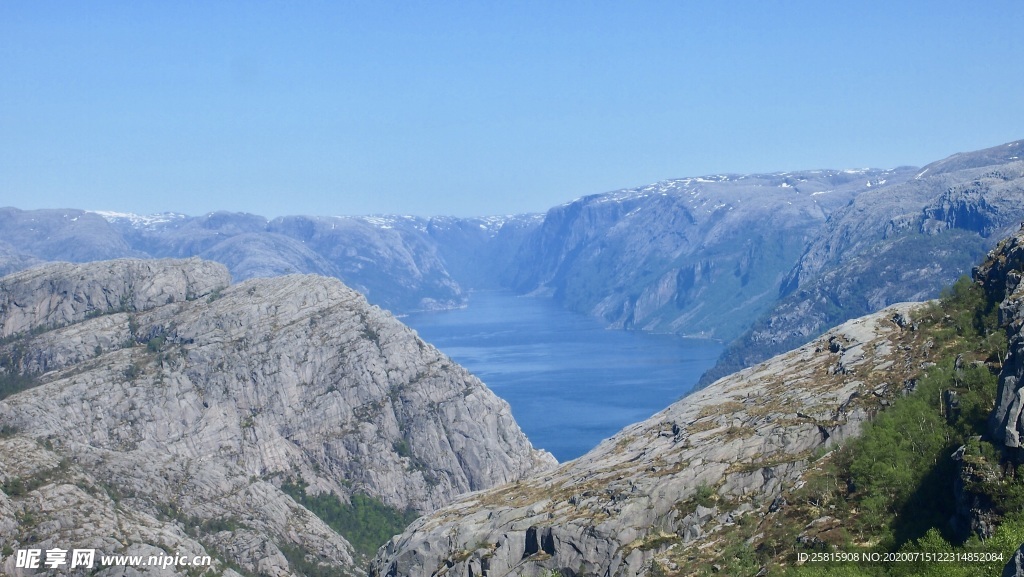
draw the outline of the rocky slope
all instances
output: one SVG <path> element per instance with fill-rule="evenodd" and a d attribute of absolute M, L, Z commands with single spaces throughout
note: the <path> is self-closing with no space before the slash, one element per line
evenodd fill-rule
<path fill-rule="evenodd" d="M 2 279 L 0 377 L 6 399 L 0 400 L 0 540 L 11 547 L 95 547 L 106 553 L 204 552 L 218 558 L 219 567 L 272 575 L 295 575 L 303 563 L 351 574 L 360 573 L 349 543 L 281 490 L 282 483 L 306 485 L 308 494 L 335 494 L 344 502 L 360 494 L 397 508 L 426 512 L 450 502 L 457 494 L 509 482 L 554 464 L 549 454 L 534 450 L 514 422 L 507 404 L 396 320 L 336 280 L 311 275 L 256 279 L 228 287 L 229 272 L 222 266 L 194 259 L 185 261 L 153 260 L 48 265 Z M 3 573 L 15 574 L 12 557 L 4 557 Z"/>
<path fill-rule="evenodd" d="M 566 307 L 600 317 L 614 327 L 672 332 L 730 340 L 746 329 L 751 321 L 774 304 L 784 277 L 830 214 L 867 189 L 913 177 L 913 168 L 889 170 L 810 171 L 754 175 L 722 175 L 666 181 L 645 187 L 586 197 L 548 211 L 542 226 L 529 236 L 514 263 L 508 281 L 519 291 L 550 295 Z"/>
<path fill-rule="evenodd" d="M 902 304 L 844 324 L 803 347 L 726 378 L 610 438 L 583 457 L 523 481 L 463 497 L 455 503 L 417 521 L 379 552 L 370 574 L 383 576 L 470 575 L 535 575 L 554 570 L 565 576 L 647 574 L 658 553 L 673 545 L 695 543 L 743 518 L 764 512 L 783 489 L 792 485 L 806 468 L 813 455 L 858 432 L 863 422 L 912 384 L 930 350 L 914 327 L 915 304 Z M 700 498 L 715 495 L 714 506 L 704 506 Z"/>
<path fill-rule="evenodd" d="M 943 425 L 965 426 L 950 386 L 968 395 L 971 370 L 999 369 L 999 388 L 989 422 L 990 437 L 970 437 L 957 451 L 937 446 L 945 465 L 926 458 L 925 482 L 952 489 L 950 495 L 932 490 L 940 499 L 954 499 L 959 517 L 963 496 L 996 495 L 1005 505 L 1013 480 L 1001 477 L 999 456 L 985 457 L 983 447 L 991 437 L 1019 470 L 1024 422 L 1021 399 L 1024 350 L 1022 311 L 1024 299 L 1024 227 L 995 248 L 973 274 L 987 296 L 964 310 L 905 303 L 843 324 L 802 347 L 718 381 L 643 422 L 627 428 L 581 458 L 514 484 L 472 494 L 418 521 L 380 550 L 371 568 L 371 575 L 566 575 L 711 574 L 723 569 L 697 565 L 727 553 L 722 543 L 737 543 L 748 552 L 760 543 L 795 564 L 796 556 L 776 548 L 803 547 L 802 551 L 829 551 L 832 544 L 869 547 L 870 541 L 843 541 L 845 519 L 831 517 L 823 501 L 812 501 L 843 482 L 827 452 L 859 432 L 865 422 L 923 382 L 946 400 L 915 405 L 901 414 L 917 423 L 926 422 L 914 411 L 928 405 Z M 985 303 L 999 303 L 999 324 L 1007 328 L 1008 351 L 999 331 L 976 335 L 983 349 L 949 356 L 964 349 L 960 323 L 990 323 L 975 316 L 987 310 Z M 984 533 L 994 542 L 963 550 L 1012 552 L 1019 545 L 1012 527 L 1006 535 L 971 523 L 971 532 Z M 967 516 L 989 513 L 992 522 L 1019 510 L 1001 510 L 990 500 L 973 502 Z M 874 497 L 846 484 L 835 492 L 855 501 L 851 513 Z M 1008 556 L 1004 575 L 1020 575 L 1020 554 Z M 930 531 L 921 541 L 945 543 L 938 532 Z M 785 497 L 811 499 L 805 503 L 787 503 Z M 932 367 L 949 380 L 935 381 Z M 822 575 L 839 566 L 817 566 Z M 952 301 L 972 297 L 953 291 Z"/>
<path fill-rule="evenodd" d="M 896 302 L 929 298 L 962 274 L 1024 217 L 1024 170 L 1019 141 L 980 151 L 958 154 L 921 168 L 804 171 L 748 175 L 719 175 L 671 180 L 637 188 L 589 196 L 551 209 L 547 214 L 489 218 L 347 217 L 291 216 L 269 220 L 255 215 L 220 212 L 197 217 L 169 214 L 148 216 L 80 211 L 0 211 L 0 272 L 12 272 L 45 260 L 83 261 L 119 257 L 201 257 L 226 263 L 235 280 L 302 272 L 338 277 L 379 305 L 398 312 L 463 306 L 468 289 L 503 287 L 553 298 L 570 309 L 602 318 L 609 326 L 708 337 L 734 343 L 703 383 L 800 344 L 836 324 Z"/>
<path fill-rule="evenodd" d="M 1024 216 L 1024 161 L 1020 160 L 1024 140 L 980 151 L 955 155 L 922 168 L 909 181 L 876 187 L 857 195 L 850 204 L 834 212 L 812 241 L 782 284 L 779 301 L 723 354 L 723 361 L 704 378 L 704 383 L 797 345 L 844 320 L 872 312 L 894 302 L 935 298 L 939 290 L 970 270 L 996 242 L 1017 229 Z"/>
<path fill-rule="evenodd" d="M 976 276 L 984 280 L 991 299 L 1000 301 L 1000 323 L 1006 327 L 1010 338 L 1007 355 L 1000 374 L 996 405 L 989 422 L 990 432 L 993 440 L 1006 451 L 1016 464 L 1024 463 L 1024 389 L 1024 298 L 1024 283 L 1020 283 L 1024 272 L 1024 228 L 1018 234 L 1006 240 L 976 272 Z"/>

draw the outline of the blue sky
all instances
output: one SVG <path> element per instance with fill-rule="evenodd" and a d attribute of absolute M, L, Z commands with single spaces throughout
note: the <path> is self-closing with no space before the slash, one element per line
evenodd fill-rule
<path fill-rule="evenodd" d="M 171 211 L 198 214 L 221 209 L 275 216 L 290 214 L 402 214 L 463 216 L 539 212 L 579 196 L 679 177 L 719 173 L 924 164 L 951 154 L 1024 138 L 1024 35 L 1024 1 L 998 2 L 471 2 L 0 2 L 0 205 L 33 208 L 71 207 L 145 213 Z"/>

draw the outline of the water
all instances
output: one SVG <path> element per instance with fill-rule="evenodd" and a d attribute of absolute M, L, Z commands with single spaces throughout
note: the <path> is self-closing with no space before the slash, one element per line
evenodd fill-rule
<path fill-rule="evenodd" d="M 703 372 L 713 365 L 723 347 L 712 341 L 604 329 L 598 320 L 564 310 L 549 300 L 517 296 L 506 291 L 480 291 L 472 293 L 467 309 L 413 314 L 401 319 L 427 340 L 484 381 L 495 393 L 509 402 L 516 420 L 535 446 L 549 450 L 561 461 L 580 456 L 628 424 L 645 419 L 688 393 Z"/>

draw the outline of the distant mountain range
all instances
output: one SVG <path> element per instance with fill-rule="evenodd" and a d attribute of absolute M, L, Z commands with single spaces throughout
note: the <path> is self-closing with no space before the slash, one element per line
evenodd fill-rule
<path fill-rule="evenodd" d="M 146 216 L 112 212 L 71 209 L 25 211 L 9 208 L 0 209 L 0 275 L 48 261 L 84 262 L 115 258 L 179 258 L 197 256 L 227 265 L 235 281 L 295 273 L 313 273 L 340 278 L 367 296 L 373 303 L 398 312 L 451 308 L 465 305 L 464 285 L 481 286 L 497 276 L 494 267 L 514 253 L 525 234 L 540 224 L 540 215 L 471 219 L 401 217 L 319 217 L 291 216 L 269 220 L 253 214 L 218 212 L 196 217 L 171 213 Z M 463 278 L 462 285 L 452 275 Z"/>
<path fill-rule="evenodd" d="M 252 214 L 219 212 L 197 217 L 174 214 L 143 216 L 100 211 L 0 209 L 0 274 L 55 260 L 78 262 L 123 257 L 152 258 L 198 256 L 226 264 L 235 281 L 298 272 L 338 277 L 375 303 L 398 313 L 464 306 L 469 289 L 507 287 L 521 293 L 553 298 L 565 307 L 600 318 L 611 327 L 672 333 L 731 342 L 719 365 L 705 376 L 704 382 L 796 346 L 838 323 L 900 301 L 929 298 L 971 268 L 987 250 L 1024 220 L 1024 168 L 1019 141 L 976 152 L 957 154 L 922 168 L 819 170 L 749 175 L 718 175 L 670 180 L 643 187 L 587 196 L 551 209 L 545 214 L 479 218 L 387 216 L 371 217 L 290 216 L 269 220 Z"/>
<path fill-rule="evenodd" d="M 171 552 L 211 556 L 214 571 L 228 575 L 467 575 L 756 574 L 788 561 L 782 550 L 824 550 L 854 527 L 800 490 L 821 478 L 849 497 L 865 490 L 820 470 L 843 460 L 828 453 L 857 436 L 879 412 L 900 412 L 897 402 L 927 399 L 900 440 L 951 439 L 925 422 L 952 427 L 987 420 L 988 445 L 974 428 L 956 429 L 971 447 L 942 447 L 928 463 L 959 461 L 948 476 L 925 472 L 934 487 L 950 487 L 942 511 L 954 510 L 967 528 L 994 529 L 1003 512 L 990 497 L 1004 494 L 1000 457 L 1021 463 L 1023 362 L 1024 167 L 1017 142 L 915 168 L 730 175 L 685 179 L 578 199 L 539 215 L 476 219 L 393 217 L 263 217 L 233 213 L 143 216 L 79 210 L 0 210 L 0 272 L 18 271 L 0 282 L 0 573 L 21 574 L 14 551 L 70 547 L 145 556 Z M 720 380 L 611 437 L 581 458 L 558 465 L 549 454 L 533 449 L 505 404 L 475 378 L 361 295 L 333 279 L 290 272 L 338 276 L 394 311 L 461 306 L 468 290 L 502 286 L 554 300 L 615 326 L 735 340 L 718 368 L 723 373 L 800 340 L 803 346 Z M 929 297 L 980 261 L 974 283 L 960 283 L 959 307 L 891 302 Z M 984 351 L 958 349 L 972 330 Z M 1008 231 L 1016 232 L 984 260 L 979 257 Z M 740 574 L 717 564 L 735 561 L 752 564 Z M 879 311 L 819 332 L 857 313 Z M 970 388 L 983 377 L 994 392 Z"/>

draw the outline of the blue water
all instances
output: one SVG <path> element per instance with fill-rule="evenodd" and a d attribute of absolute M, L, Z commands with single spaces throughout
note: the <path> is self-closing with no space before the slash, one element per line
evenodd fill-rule
<path fill-rule="evenodd" d="M 509 402 L 516 420 L 535 446 L 549 450 L 561 461 L 580 456 L 628 424 L 645 419 L 688 393 L 703 372 L 712 366 L 723 348 L 718 342 L 630 331 L 607 330 L 596 319 L 564 310 L 550 300 L 518 296 L 505 291 L 480 291 L 471 293 L 467 309 L 413 314 L 401 319 L 428 341 L 483 380 L 495 393 Z"/>

